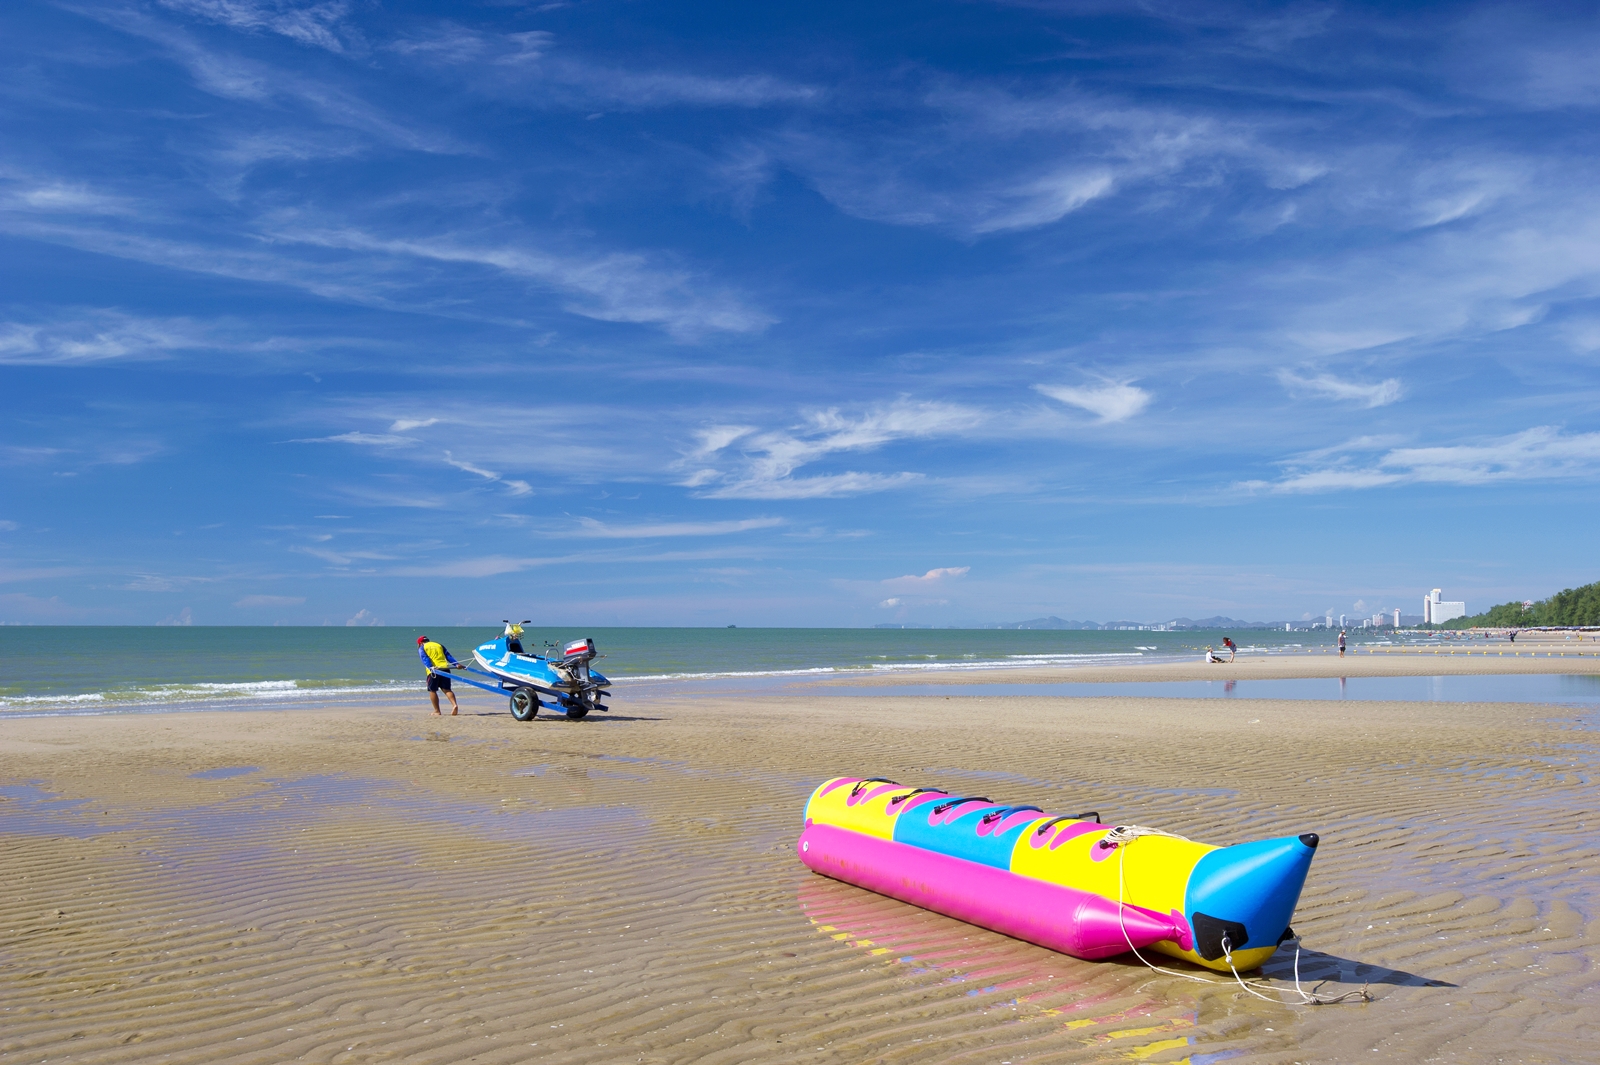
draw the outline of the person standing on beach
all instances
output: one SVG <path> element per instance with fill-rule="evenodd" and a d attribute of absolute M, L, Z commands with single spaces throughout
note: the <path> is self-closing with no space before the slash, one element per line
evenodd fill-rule
<path fill-rule="evenodd" d="M 459 706 L 451 688 L 451 677 L 437 671 L 453 669 L 459 665 L 444 646 L 423 635 L 417 638 L 419 655 L 425 667 L 427 678 L 427 689 L 435 716 L 442 716 L 438 693 L 441 689 L 448 698 L 452 707 L 452 716 L 459 716 Z"/>
<path fill-rule="evenodd" d="M 1344 658 L 1346 651 L 1346 630 L 1341 630 L 1338 637 L 1338 643 L 1339 657 Z"/>
<path fill-rule="evenodd" d="M 1229 662 L 1233 662 L 1236 656 L 1237 647 L 1230 637 L 1224 636 L 1224 644 L 1230 655 Z"/>

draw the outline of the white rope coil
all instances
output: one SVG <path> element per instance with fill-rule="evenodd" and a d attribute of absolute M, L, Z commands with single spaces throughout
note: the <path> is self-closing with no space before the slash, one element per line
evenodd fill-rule
<path fill-rule="evenodd" d="M 1138 838 L 1146 836 L 1162 836 L 1188 841 L 1186 837 L 1159 829 L 1133 825 L 1115 827 L 1102 838 L 1101 843 L 1119 847 L 1118 864 L 1118 917 L 1122 932 L 1129 948 L 1140 961 L 1153 971 L 1203 984 L 1215 984 L 1219 982 L 1200 976 L 1154 965 L 1135 947 L 1127 930 L 1123 914 L 1125 905 L 1125 865 L 1126 847 Z M 1330 1005 L 1352 1000 L 1371 1001 L 1371 996 L 1366 987 L 1331 998 L 1324 998 L 1305 991 L 1301 985 L 1299 970 L 1301 945 L 1299 936 L 1292 937 L 1295 947 L 1294 972 L 1295 992 L 1300 998 L 1299 1002 L 1261 993 L 1258 987 L 1277 992 L 1284 990 L 1270 985 L 1245 980 L 1234 966 L 1231 944 L 1225 935 L 1222 940 L 1224 957 L 1239 986 L 1248 993 L 1264 1001 L 1290 1005 Z"/>

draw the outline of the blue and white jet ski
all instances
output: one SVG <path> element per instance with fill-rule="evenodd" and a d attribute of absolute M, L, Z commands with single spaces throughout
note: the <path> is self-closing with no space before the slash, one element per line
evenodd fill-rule
<path fill-rule="evenodd" d="M 528 653 L 522 646 L 523 625 L 508 621 L 501 637 L 474 648 L 473 657 L 482 670 L 497 679 L 499 689 L 510 692 L 511 714 L 519 721 L 533 720 L 541 706 L 562 710 L 570 720 L 582 719 L 592 710 L 608 710 L 601 700 L 612 682 L 590 666 L 597 655 L 594 641 L 589 638 L 568 642 L 557 649 L 548 644 L 544 655 Z"/>

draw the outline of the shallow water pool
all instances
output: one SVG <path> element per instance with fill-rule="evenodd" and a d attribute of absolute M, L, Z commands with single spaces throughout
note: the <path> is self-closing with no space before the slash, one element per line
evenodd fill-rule
<path fill-rule="evenodd" d="M 903 695 L 961 697 L 1008 695 L 1103 697 L 1207 698 L 1448 702 L 1532 702 L 1600 708 L 1600 676 L 1549 674 L 1432 676 L 1109 682 L 1063 682 L 1028 684 L 998 683 L 968 686 L 928 684 L 877 686 L 822 684 L 808 686 L 808 692 L 833 695 L 872 696 Z"/>

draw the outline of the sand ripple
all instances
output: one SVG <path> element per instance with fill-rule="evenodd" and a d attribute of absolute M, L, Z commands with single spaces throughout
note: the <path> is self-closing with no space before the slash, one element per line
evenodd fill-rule
<path fill-rule="evenodd" d="M 6 722 L 6 798 L 0 802 L 0 1062 L 352 1062 L 855 1062 L 1580 1061 L 1599 1037 L 1595 736 L 1546 707 L 978 698 L 974 700 L 832 698 L 656 702 L 614 721 L 514 723 L 504 714 L 420 725 L 412 710 L 117 720 L 114 733 L 80 720 Z M 1152 973 L 1136 963 L 1076 961 L 809 874 L 791 854 L 800 806 L 813 782 L 847 770 L 984 790 L 982 794 L 1164 827 L 1218 843 L 1315 829 L 1325 838 L 1294 925 L 1306 940 L 1301 978 L 1339 991 L 1370 984 L 1373 1003 L 1313 1010 L 1256 1001 L 1225 981 L 1198 984 Z M 1270 983 L 1290 981 L 1290 958 L 1281 953 L 1265 970 Z M 203 780 L 191 775 L 230 766 L 258 768 Z"/>

